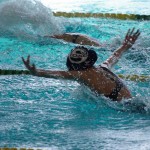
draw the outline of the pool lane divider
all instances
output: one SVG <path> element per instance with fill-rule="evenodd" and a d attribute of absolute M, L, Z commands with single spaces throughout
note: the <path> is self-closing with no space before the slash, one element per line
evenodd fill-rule
<path fill-rule="evenodd" d="M 149 80 L 150 80 L 150 76 L 146 75 L 135 75 L 137 74 L 132 75 L 128 75 L 118 74 L 119 77 L 123 79 L 128 80 L 140 82 L 145 82 Z M 26 70 L 12 70 L 0 69 L 0 75 L 30 75 L 30 71 Z"/>
<path fill-rule="evenodd" d="M 39 149 L 29 148 L 0 148 L 0 150 L 41 150 L 43 149 Z"/>
<path fill-rule="evenodd" d="M 125 14 L 117 13 L 119 14 L 113 13 L 88 13 L 72 12 L 53 12 L 54 16 L 61 17 L 59 16 L 70 18 L 78 17 L 83 18 L 91 18 L 89 17 L 96 18 L 110 18 L 124 20 L 150 20 L 150 15 L 146 15 L 132 14 Z"/>
<path fill-rule="evenodd" d="M 27 70 L 9 70 L 3 69 L 5 70 L 1 69 L 0 70 L 0 75 L 21 75 L 26 74 L 24 75 L 29 75 L 31 73 Z"/>

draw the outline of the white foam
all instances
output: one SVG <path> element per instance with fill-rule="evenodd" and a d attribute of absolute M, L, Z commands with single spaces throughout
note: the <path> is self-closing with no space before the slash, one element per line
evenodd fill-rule
<path fill-rule="evenodd" d="M 14 35 L 12 36 L 17 36 L 21 37 L 22 36 L 26 37 L 30 37 L 34 35 L 39 35 L 43 36 L 44 35 L 48 35 L 57 34 L 62 32 L 63 28 L 59 20 L 54 17 L 52 11 L 48 8 L 44 6 L 41 2 L 34 0 L 18 0 L 8 0 L 10 1 L 5 1 L 1 3 L 0 8 L 0 30 L 1 34 L 3 32 L 10 34 Z"/>
<path fill-rule="evenodd" d="M 148 0 L 125 0 L 120 2 L 120 0 L 91 0 L 93 1 L 89 0 L 54 0 L 56 1 L 48 0 L 40 0 L 45 6 L 50 7 L 53 11 L 57 11 L 74 12 L 85 12 L 104 13 L 117 13 L 138 14 L 149 15 L 150 13 L 149 9 L 150 3 L 150 1 Z"/>

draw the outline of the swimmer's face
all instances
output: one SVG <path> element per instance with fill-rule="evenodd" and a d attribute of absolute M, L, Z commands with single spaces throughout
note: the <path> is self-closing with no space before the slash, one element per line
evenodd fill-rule
<path fill-rule="evenodd" d="M 75 49 L 70 53 L 69 58 L 69 59 L 71 63 L 80 64 L 84 62 L 85 62 L 88 57 L 88 51 L 84 49 L 79 48 L 81 49 L 77 48 Z"/>
<path fill-rule="evenodd" d="M 68 69 L 71 70 L 83 70 L 89 68 L 93 66 L 97 59 L 97 55 L 95 51 L 87 49 L 88 48 L 81 46 L 77 46 L 79 47 L 74 48 L 70 53 L 67 58 L 67 60 L 66 64 Z"/>

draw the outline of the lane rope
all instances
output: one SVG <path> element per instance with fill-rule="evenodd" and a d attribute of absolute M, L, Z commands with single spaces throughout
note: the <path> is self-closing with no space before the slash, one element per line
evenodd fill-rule
<path fill-rule="evenodd" d="M 99 18 L 111 18 L 125 20 L 129 19 L 130 20 L 150 20 L 150 15 L 146 15 L 132 14 L 123 14 L 107 13 L 88 13 L 72 12 L 53 12 L 54 16 L 60 16 L 69 18 L 74 17 L 78 17 L 82 18 L 85 17 L 90 18 L 88 17 Z"/>
<path fill-rule="evenodd" d="M 118 74 L 119 77 L 123 79 L 128 80 L 139 82 L 145 82 L 149 80 L 150 80 L 150 76 L 148 75 L 138 75 L 134 74 L 132 75 L 128 75 Z M 30 72 L 27 70 L 10 70 L 0 69 L 0 75 L 30 75 Z"/>
<path fill-rule="evenodd" d="M 3 147 L 5 148 L 0 148 L 0 150 L 43 150 L 41 149 L 28 148 L 11 148 Z"/>

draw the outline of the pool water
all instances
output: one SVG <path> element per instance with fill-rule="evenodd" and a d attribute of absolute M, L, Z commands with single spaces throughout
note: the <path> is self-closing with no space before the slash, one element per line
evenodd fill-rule
<path fill-rule="evenodd" d="M 120 103 L 110 101 L 102 96 L 96 97 L 88 88 L 81 85 L 74 81 L 62 80 L 36 77 L 28 75 L 0 75 L 0 147 L 17 147 L 36 148 L 58 150 L 62 150 L 69 149 L 73 150 L 84 149 L 95 150 L 99 149 L 106 150 L 112 150 L 110 149 L 120 150 L 133 149 L 146 150 L 150 149 L 150 137 L 149 133 L 150 127 L 150 81 L 138 82 L 127 80 L 124 81 L 131 91 L 133 96 L 131 106 L 126 105 L 126 100 Z M 118 20 L 102 18 L 72 18 L 54 17 L 51 10 L 38 2 L 35 8 L 33 1 L 25 1 L 21 0 L 19 4 L 14 1 L 0 3 L 0 69 L 15 69 L 20 70 L 25 68 L 20 57 L 31 55 L 31 61 L 35 63 L 38 68 L 57 70 L 67 70 L 65 65 L 66 57 L 70 50 L 77 45 L 53 39 L 44 38 L 43 36 L 67 32 L 77 32 L 82 33 L 97 39 L 103 46 L 100 48 L 92 47 L 98 54 L 98 60 L 96 65 L 98 65 L 110 56 L 113 51 L 120 46 L 127 30 L 134 27 L 141 30 L 141 35 L 131 50 L 125 53 L 122 58 L 112 70 L 117 74 L 126 74 L 149 75 L 150 71 L 150 21 L 146 21 Z M 144 105 L 144 110 L 137 109 Z"/>

